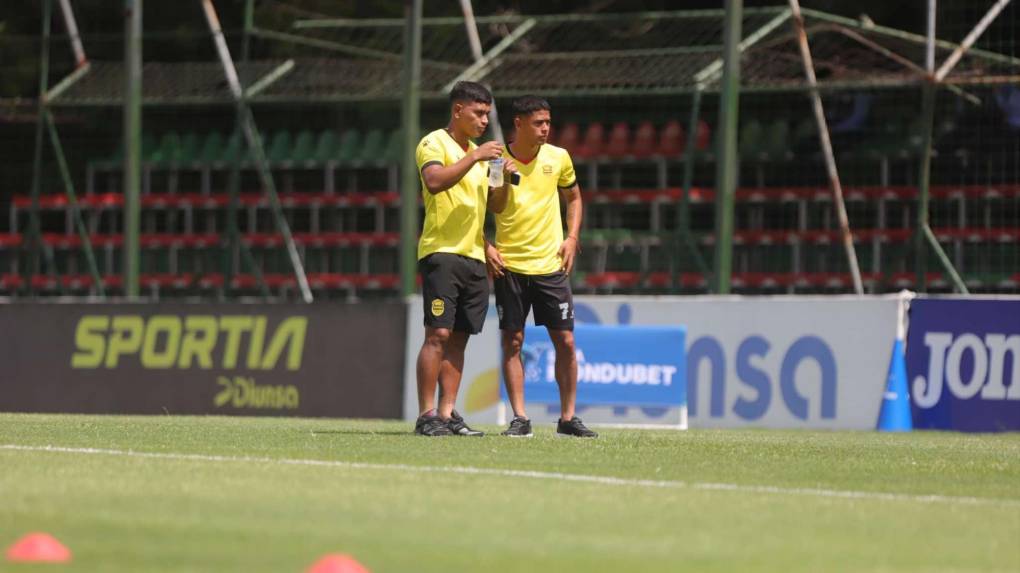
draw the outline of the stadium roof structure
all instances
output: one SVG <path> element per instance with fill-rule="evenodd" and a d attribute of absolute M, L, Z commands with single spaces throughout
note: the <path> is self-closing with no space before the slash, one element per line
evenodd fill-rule
<path fill-rule="evenodd" d="M 615 14 L 505 15 L 476 18 L 485 51 L 482 60 L 474 61 L 461 17 L 423 19 L 421 94 L 426 99 L 444 98 L 454 82 L 464 79 L 486 82 L 499 94 L 509 96 L 536 92 L 551 96 L 621 96 L 666 95 L 718 91 L 722 71 L 724 10 L 701 10 Z M 315 56 L 237 63 L 239 75 L 252 103 L 298 103 L 395 100 L 401 96 L 403 19 L 345 19 L 341 20 L 293 20 L 285 31 L 255 27 L 251 34 L 265 41 L 288 42 Z M 918 86 L 924 79 L 925 37 L 813 10 L 802 10 L 821 90 Z M 744 9 L 741 78 L 743 91 L 798 91 L 808 89 L 789 8 Z M 145 62 L 143 73 L 143 100 L 146 105 L 190 105 L 233 104 L 220 64 L 212 62 Z M 91 61 L 88 69 L 66 80 L 49 103 L 55 106 L 120 106 L 125 70 L 121 62 Z M 954 86 L 1020 82 L 1020 59 L 971 47 L 942 83 Z M 941 61 L 959 45 L 938 40 L 935 55 Z"/>

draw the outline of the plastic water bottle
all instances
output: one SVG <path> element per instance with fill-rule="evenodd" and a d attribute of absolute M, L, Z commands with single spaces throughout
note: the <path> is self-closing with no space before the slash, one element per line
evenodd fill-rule
<path fill-rule="evenodd" d="M 502 187 L 504 183 L 503 178 L 503 174 L 504 158 L 496 158 L 489 161 L 489 186 L 495 188 Z"/>

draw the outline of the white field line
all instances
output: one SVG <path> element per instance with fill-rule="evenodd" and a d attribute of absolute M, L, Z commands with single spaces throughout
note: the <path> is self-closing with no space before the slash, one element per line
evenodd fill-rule
<path fill-rule="evenodd" d="M 929 504 L 939 503 L 1004 507 L 1020 507 L 1020 500 L 1014 499 L 876 492 L 719 483 L 637 479 L 605 476 L 464 466 L 423 466 L 404 464 L 388 464 L 326 460 L 213 455 L 174 453 L 140 452 L 129 450 L 0 444 L 0 450 L 13 451 L 101 455 L 166 460 L 223 463 L 254 463 L 299 466 L 306 466 L 427 473 L 498 476 L 589 483 L 604 485 L 673 489 L 690 489 L 794 496 L 906 502 Z"/>

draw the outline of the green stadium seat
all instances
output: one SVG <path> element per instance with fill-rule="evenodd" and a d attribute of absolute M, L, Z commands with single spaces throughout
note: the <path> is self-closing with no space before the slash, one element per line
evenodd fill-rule
<path fill-rule="evenodd" d="M 330 130 L 326 130 L 319 135 L 313 155 L 312 160 L 317 163 L 323 164 L 328 162 L 334 158 L 337 151 L 338 143 L 336 131 Z"/>
<path fill-rule="evenodd" d="M 206 135 L 196 156 L 196 161 L 203 164 L 211 164 L 221 160 L 224 154 L 224 142 L 222 134 L 218 132 L 212 132 Z"/>
<path fill-rule="evenodd" d="M 143 133 L 141 140 L 141 157 L 143 162 L 150 161 L 158 149 L 158 144 L 154 136 L 150 133 Z M 124 155 L 120 155 L 118 161 L 122 159 Z"/>
<path fill-rule="evenodd" d="M 246 145 L 239 133 L 235 132 L 230 135 L 222 149 L 222 153 L 218 159 L 219 162 L 230 163 L 246 158 Z"/>
<path fill-rule="evenodd" d="M 373 164 L 378 163 L 382 160 L 386 144 L 384 133 L 381 129 L 373 129 L 367 133 L 361 147 L 360 151 L 356 157 L 356 162 L 363 164 Z"/>
<path fill-rule="evenodd" d="M 266 149 L 266 157 L 271 164 L 280 164 L 290 160 L 292 148 L 292 141 L 290 132 L 286 130 L 279 130 L 268 140 L 263 138 L 263 145 Z"/>
<path fill-rule="evenodd" d="M 756 119 L 751 119 L 743 124 L 740 130 L 738 138 L 738 152 L 742 158 L 746 159 L 761 160 L 764 153 L 765 138 L 764 129 L 760 121 Z"/>
<path fill-rule="evenodd" d="M 785 119 L 777 119 L 770 124 L 766 132 L 763 148 L 765 153 L 771 161 L 778 161 L 787 159 L 790 153 L 789 144 L 790 135 L 789 124 Z"/>
<path fill-rule="evenodd" d="M 177 163 L 181 145 L 180 137 L 174 130 L 163 134 L 158 145 L 151 154 L 146 154 L 146 162 L 163 166 Z"/>
<path fill-rule="evenodd" d="M 385 151 L 383 155 L 385 163 L 398 166 L 401 162 L 401 155 L 403 147 L 403 130 L 398 128 L 393 130 L 389 135 Z"/>
<path fill-rule="evenodd" d="M 307 165 L 313 162 L 316 149 L 316 139 L 312 132 L 307 130 L 303 130 L 296 135 L 290 157 L 290 161 L 296 165 Z"/>
<path fill-rule="evenodd" d="M 342 135 L 340 141 L 333 159 L 343 164 L 349 163 L 353 162 L 358 155 L 361 144 L 361 136 L 360 132 L 354 129 L 348 129 Z"/>
<path fill-rule="evenodd" d="M 189 165 L 195 162 L 198 156 L 200 141 L 199 136 L 193 132 L 187 132 L 181 139 L 179 151 L 177 158 L 177 163 L 183 165 Z"/>

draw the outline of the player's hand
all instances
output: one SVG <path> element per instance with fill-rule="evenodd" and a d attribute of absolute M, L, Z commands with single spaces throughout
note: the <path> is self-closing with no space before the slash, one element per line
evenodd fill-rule
<path fill-rule="evenodd" d="M 490 243 L 486 243 L 485 253 L 487 269 L 490 277 L 501 278 L 504 276 L 505 263 L 500 252 L 495 246 Z"/>
<path fill-rule="evenodd" d="M 503 153 L 503 145 L 497 141 L 489 141 L 476 148 L 473 152 L 475 161 L 487 161 L 501 157 Z"/>
<path fill-rule="evenodd" d="M 514 161 L 504 161 L 504 184 L 508 185 L 512 184 L 512 175 L 518 172 L 518 167 Z"/>
<path fill-rule="evenodd" d="M 558 254 L 562 262 L 561 270 L 565 271 L 568 275 L 571 273 L 574 265 L 576 253 L 578 252 L 578 243 L 576 238 L 568 236 L 561 244 Z"/>

